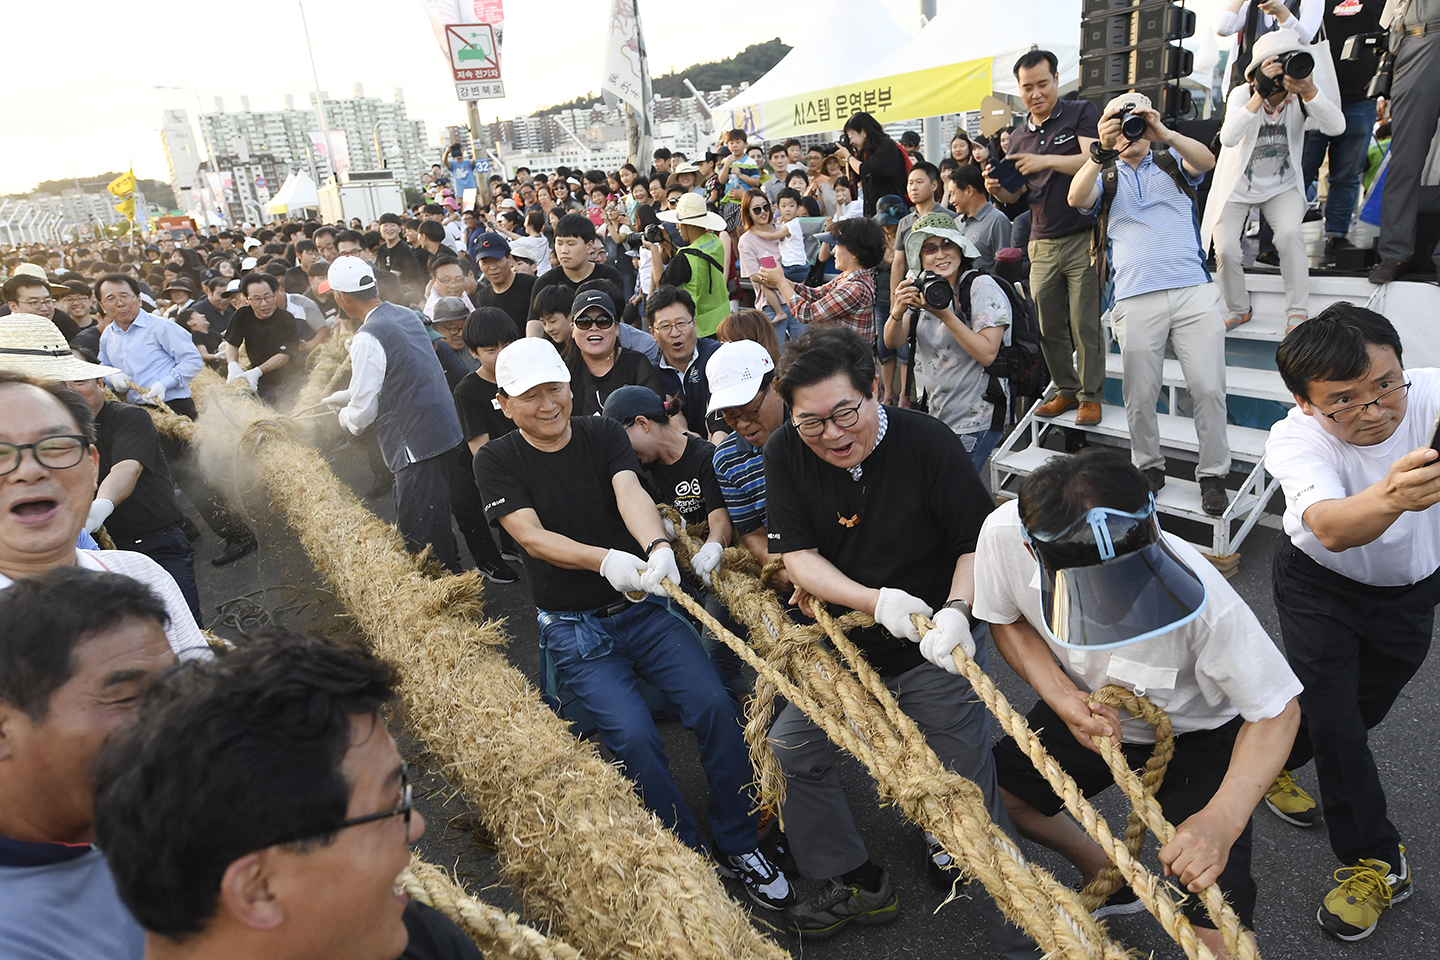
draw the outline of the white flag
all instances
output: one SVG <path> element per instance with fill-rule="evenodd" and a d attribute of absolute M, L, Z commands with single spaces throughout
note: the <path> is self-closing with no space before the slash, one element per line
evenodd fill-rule
<path fill-rule="evenodd" d="M 602 88 L 630 105 L 644 118 L 648 128 L 650 89 L 650 79 L 644 55 L 644 48 L 636 0 L 612 0 L 612 5 Z"/>
<path fill-rule="evenodd" d="M 503 22 L 503 0 L 419 0 L 425 10 L 438 44 L 447 63 L 450 58 L 450 46 L 445 34 L 445 26 L 453 24 L 478 23 L 489 23 L 494 27 L 497 44 L 501 42 Z"/>

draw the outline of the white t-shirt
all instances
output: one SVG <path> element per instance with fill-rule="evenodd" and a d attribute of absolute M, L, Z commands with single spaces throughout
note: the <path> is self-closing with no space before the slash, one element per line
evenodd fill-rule
<path fill-rule="evenodd" d="M 118 550 L 93 551 L 76 549 L 77 565 L 83 569 L 109 572 L 129 577 L 146 585 L 162 600 L 169 616 L 169 623 L 165 631 L 172 650 L 179 659 L 209 659 L 213 654 L 200 631 L 185 599 L 174 579 L 154 560 L 138 552 Z M 14 581 L 0 573 L 0 589 L 8 588 Z"/>
<path fill-rule="evenodd" d="M 1174 631 L 1126 646 L 1094 651 L 1069 650 L 1045 639 L 1066 674 L 1083 691 L 1092 692 L 1113 683 L 1145 696 L 1169 715 L 1175 734 L 1218 728 L 1238 714 L 1250 722 L 1276 717 L 1303 687 L 1253 613 L 1221 574 L 1188 543 L 1167 533 L 1166 541 L 1203 581 L 1210 597 L 1199 617 Z M 1034 626 L 1042 622 L 1039 566 L 1024 544 L 1017 501 L 1012 500 L 996 509 L 985 521 L 977 545 L 974 612 L 980 619 L 994 623 L 1012 623 L 1022 618 Z M 1153 730 L 1141 720 L 1123 724 L 1124 742 L 1153 744 Z"/>
<path fill-rule="evenodd" d="M 1272 426 L 1265 453 L 1265 468 L 1279 480 L 1286 500 L 1283 528 L 1296 546 L 1324 567 L 1356 581 L 1375 586 L 1399 586 L 1415 583 L 1440 568 L 1440 509 L 1403 513 L 1382 535 L 1371 543 L 1339 552 L 1329 551 L 1320 543 L 1303 519 L 1304 511 L 1317 502 L 1351 497 L 1385 477 L 1394 461 L 1417 449 L 1429 446 L 1440 400 L 1440 368 L 1421 368 L 1405 371 L 1405 379 L 1411 382 L 1405 418 L 1389 440 L 1370 446 L 1356 446 L 1325 433 L 1316 416 L 1307 416 L 1297 407 Z"/>
<path fill-rule="evenodd" d="M 781 267 L 800 266 L 808 264 L 808 258 L 805 252 L 803 226 L 798 217 L 780 224 L 789 232 L 787 236 L 779 240 L 780 263 Z"/>

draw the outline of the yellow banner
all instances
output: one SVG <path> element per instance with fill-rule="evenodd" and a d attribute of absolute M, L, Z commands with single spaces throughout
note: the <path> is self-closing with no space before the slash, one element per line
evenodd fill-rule
<path fill-rule="evenodd" d="M 135 204 L 133 196 L 125 198 L 121 203 L 114 205 L 114 210 L 132 220 L 135 212 Z"/>
<path fill-rule="evenodd" d="M 136 180 L 132 170 L 119 176 L 109 183 L 107 187 L 108 191 L 117 197 L 123 197 L 134 192 Z"/>
<path fill-rule="evenodd" d="M 841 129 L 852 113 L 869 112 L 882 124 L 978 109 L 982 98 L 992 92 L 992 57 L 980 59 L 830 88 L 740 107 L 717 119 L 726 126 L 745 130 L 752 138 L 768 140 Z"/>

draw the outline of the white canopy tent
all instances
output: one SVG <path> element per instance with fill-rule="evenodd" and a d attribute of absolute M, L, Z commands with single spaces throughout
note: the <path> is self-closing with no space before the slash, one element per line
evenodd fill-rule
<path fill-rule="evenodd" d="M 905 27 L 877 0 L 848 0 L 839 9 L 828 11 L 805 30 L 802 38 L 780 62 L 735 98 L 713 109 L 717 124 L 724 125 L 732 113 L 738 117 L 747 107 L 850 83 L 867 74 L 867 68 L 877 60 L 911 40 L 915 33 Z M 749 132 L 765 135 L 762 130 Z"/>
<path fill-rule="evenodd" d="M 318 193 L 315 183 L 304 171 L 291 173 L 273 197 L 264 206 L 266 212 L 272 215 L 281 216 L 293 210 L 302 210 L 306 208 L 319 208 Z"/>

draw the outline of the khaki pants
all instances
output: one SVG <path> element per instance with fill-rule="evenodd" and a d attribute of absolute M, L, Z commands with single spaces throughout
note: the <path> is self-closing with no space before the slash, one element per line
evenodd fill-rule
<path fill-rule="evenodd" d="M 1225 331 L 1216 283 L 1209 283 L 1142 294 L 1117 300 L 1111 313 L 1113 331 L 1122 351 L 1124 400 L 1130 435 L 1132 463 L 1142 470 L 1166 465 L 1160 450 L 1156 404 L 1162 385 L 1163 363 L 1167 341 L 1172 345 L 1184 374 L 1186 390 L 1190 393 L 1199 444 L 1198 477 L 1225 477 L 1229 474 L 1231 457 L 1226 428 Z"/>
<path fill-rule="evenodd" d="M 1098 276 L 1090 255 L 1090 231 L 1081 232 L 1054 239 L 1030 240 L 1028 250 L 1032 265 L 1030 273 L 1031 292 L 1036 304 L 1042 340 L 1042 351 L 1059 395 L 1100 403 L 1105 377 L 1104 347 L 1100 319 Z M 1078 358 L 1078 377 L 1072 353 Z"/>

